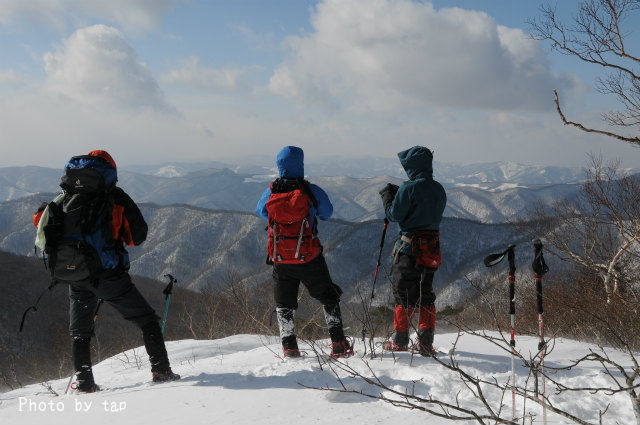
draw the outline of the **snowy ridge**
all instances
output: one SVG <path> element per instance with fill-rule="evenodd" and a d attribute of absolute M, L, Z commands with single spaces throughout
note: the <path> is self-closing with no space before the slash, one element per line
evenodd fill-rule
<path fill-rule="evenodd" d="M 218 285 L 224 283 L 230 269 L 255 283 L 271 280 L 270 267 L 265 265 L 266 251 L 265 222 L 251 213 L 210 210 L 183 205 L 159 206 L 143 203 L 141 210 L 149 226 L 148 238 L 142 245 L 130 250 L 133 274 L 160 279 L 167 273 L 175 275 L 185 287 L 196 289 L 208 284 Z M 445 218 L 441 225 L 442 236 L 443 262 L 436 276 L 435 285 L 439 292 L 442 285 L 453 285 L 446 297 L 442 297 L 443 306 L 460 302 L 463 296 L 464 276 L 472 268 L 480 267 L 483 256 L 518 241 L 522 236 L 513 235 L 511 225 L 485 224 L 465 220 Z M 338 220 L 320 223 L 320 237 L 325 249 L 325 254 L 333 279 L 350 297 L 358 285 L 370 286 L 379 248 L 382 220 L 360 223 L 351 223 Z M 0 249 L 20 255 L 33 256 L 34 232 L 31 215 L 36 206 L 51 199 L 52 195 L 43 194 L 0 204 Z M 398 231 L 395 223 L 389 226 L 383 259 L 385 269 L 390 271 L 391 251 Z M 380 285 L 380 293 L 389 289 L 388 282 Z"/>
<path fill-rule="evenodd" d="M 0 395 L 0 415 L 3 423 L 18 424 L 44 423 L 66 425 L 71 423 L 110 424 L 184 424 L 248 424 L 301 425 L 315 423 L 388 423 L 441 425 L 451 423 L 422 412 L 397 408 L 383 402 L 358 395 L 306 389 L 302 386 L 338 388 L 337 379 L 326 366 L 321 371 L 317 359 L 312 355 L 304 359 L 283 361 L 273 354 L 281 352 L 276 338 L 252 335 L 238 335 L 214 341 L 181 340 L 167 343 L 174 371 L 182 375 L 183 380 L 164 384 L 151 385 L 147 358 L 142 346 L 104 361 L 94 367 L 95 380 L 105 389 L 96 394 L 54 396 L 41 385 L 32 385 Z M 462 404 L 480 412 L 482 407 L 457 378 L 431 359 L 400 352 L 395 359 L 389 355 L 367 361 L 374 373 L 387 385 L 397 390 L 411 392 L 414 385 L 416 393 L 454 402 L 457 393 Z M 463 335 L 459 342 L 455 357 L 462 367 L 478 377 L 506 382 L 510 375 L 510 357 L 479 337 Z M 618 394 L 612 397 L 571 393 L 556 395 L 548 388 L 553 403 L 589 421 L 597 422 L 599 410 L 611 403 L 604 423 L 630 424 L 634 421 L 631 404 L 626 395 Z M 547 358 L 547 365 L 563 365 L 597 347 L 571 340 L 557 339 L 554 351 Z M 581 367 L 558 376 L 574 385 L 604 386 L 607 380 L 598 368 Z M 341 373 L 347 388 L 375 395 L 379 393 L 378 389 Z M 356 357 L 341 360 L 367 376 L 371 376 L 359 355 L 365 352 L 360 341 L 356 346 Z M 518 337 L 518 349 L 525 353 L 536 351 L 537 338 Z M 435 339 L 436 346 L 450 347 L 457 334 L 438 334 Z M 66 378 L 48 383 L 57 394 L 63 394 L 67 382 Z M 487 399 L 497 407 L 502 396 L 498 391 L 487 390 Z M 534 423 L 542 423 L 541 412 L 528 402 L 526 411 L 537 415 Z M 564 424 L 570 422 L 550 413 L 548 424 Z M 527 372 L 518 366 L 517 379 L 523 383 Z M 504 401 L 505 417 L 510 411 L 510 397 Z M 618 361 L 625 357 L 612 350 L 610 354 Z M 75 412 L 78 404 L 89 411 Z M 517 400 L 518 411 L 522 413 L 522 400 Z M 326 349 L 327 341 L 319 341 L 320 346 Z M 105 411 L 104 402 L 108 408 L 121 411 Z"/>
<path fill-rule="evenodd" d="M 210 168 L 182 173 L 175 165 L 165 165 L 154 175 L 135 173 L 124 170 L 119 171 L 119 185 L 137 202 L 151 202 L 163 205 L 179 203 L 206 208 L 253 212 L 257 201 L 274 175 L 274 170 L 264 170 L 258 173 L 244 174 L 228 168 Z M 437 179 L 446 185 L 448 200 L 445 216 L 479 221 L 487 223 L 501 223 L 520 215 L 531 205 L 540 202 L 546 203 L 572 196 L 579 188 L 575 176 L 553 178 L 541 183 L 538 179 L 516 178 L 512 181 L 502 182 L 500 175 L 478 178 L 450 179 L 436 174 Z M 387 183 L 401 184 L 406 178 L 383 173 L 374 177 L 358 178 L 341 175 L 329 177 L 316 177 L 312 174 L 309 180 L 325 189 L 334 205 L 334 218 L 355 222 L 360 222 L 382 217 L 383 213 L 378 192 Z M 40 167 L 0 167 L 0 202 L 46 192 L 57 192 L 61 170 Z"/>

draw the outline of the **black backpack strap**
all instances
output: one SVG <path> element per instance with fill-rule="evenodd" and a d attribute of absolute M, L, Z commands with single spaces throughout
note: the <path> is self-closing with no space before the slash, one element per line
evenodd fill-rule
<path fill-rule="evenodd" d="M 27 308 L 23 313 L 20 325 L 19 332 L 22 332 L 24 327 L 25 321 L 28 313 L 32 310 L 35 312 L 37 311 L 37 306 L 39 303 L 41 299 L 47 291 L 51 291 L 55 286 L 58 282 L 58 281 L 52 279 L 50 285 L 41 292 L 36 301 L 33 305 Z"/>
<path fill-rule="evenodd" d="M 302 180 L 302 184 L 304 192 L 308 195 L 311 200 L 313 205 L 316 210 L 318 209 L 318 202 L 312 190 L 308 181 L 304 180 Z"/>
<path fill-rule="evenodd" d="M 317 200 L 310 187 L 310 183 L 302 178 L 290 179 L 292 178 L 281 178 L 283 177 L 275 179 L 270 186 L 271 190 L 271 193 L 285 193 L 290 192 L 296 190 L 300 190 L 306 194 L 310 199 L 315 209 L 317 210 L 318 206 Z"/>

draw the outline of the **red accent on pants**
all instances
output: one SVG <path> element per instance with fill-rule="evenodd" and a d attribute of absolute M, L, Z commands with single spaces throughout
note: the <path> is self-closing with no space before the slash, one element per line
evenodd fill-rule
<path fill-rule="evenodd" d="M 405 309 L 402 305 L 397 305 L 395 309 L 394 316 L 394 330 L 397 332 L 407 332 L 412 317 L 414 312 L 414 308 Z"/>
<path fill-rule="evenodd" d="M 435 305 L 430 305 L 426 307 L 419 307 L 419 329 L 435 330 L 436 316 L 436 310 Z"/>

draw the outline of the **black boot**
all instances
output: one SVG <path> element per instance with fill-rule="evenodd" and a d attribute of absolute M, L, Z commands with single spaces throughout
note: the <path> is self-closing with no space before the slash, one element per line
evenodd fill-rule
<path fill-rule="evenodd" d="M 142 327 L 143 337 L 146 350 L 149 356 L 151 366 L 151 370 L 154 376 L 154 381 L 156 381 L 156 375 L 163 375 L 170 374 L 175 375 L 171 371 L 170 365 L 163 337 L 159 323 L 156 321 L 148 323 Z M 180 379 L 177 374 L 177 379 Z"/>
<path fill-rule="evenodd" d="M 298 347 L 296 335 L 291 335 L 286 337 L 282 338 L 282 342 L 283 350 L 284 357 L 296 358 L 301 357 L 301 354 Z"/>
<path fill-rule="evenodd" d="M 162 382 L 175 381 L 181 379 L 180 375 L 176 374 L 172 372 L 171 368 L 168 369 L 168 370 L 162 373 L 152 373 L 153 378 L 153 382 Z"/>
<path fill-rule="evenodd" d="M 432 356 L 434 352 L 433 346 L 434 338 L 434 330 L 430 329 L 419 329 L 417 334 L 418 338 L 418 349 L 421 355 L 427 357 Z"/>
<path fill-rule="evenodd" d="M 72 347 L 72 355 L 74 367 L 76 374 L 76 382 L 72 388 L 78 392 L 91 393 L 99 390 L 99 387 L 95 384 L 92 370 L 92 366 L 90 352 L 90 337 L 74 337 Z"/>
<path fill-rule="evenodd" d="M 330 356 L 334 358 L 347 357 L 353 355 L 353 346 L 349 339 L 344 336 L 343 325 L 341 314 L 340 306 L 337 304 L 323 305 L 325 319 L 328 327 L 331 340 L 331 352 Z"/>
<path fill-rule="evenodd" d="M 332 343 L 339 343 L 345 340 L 345 336 L 343 330 L 343 326 L 340 307 L 339 304 L 333 304 L 331 305 L 324 305 L 323 307 L 325 319 L 329 332 Z"/>
<path fill-rule="evenodd" d="M 384 344 L 384 350 L 391 351 L 407 351 L 408 349 L 409 339 L 408 332 L 394 331 L 391 339 Z"/>

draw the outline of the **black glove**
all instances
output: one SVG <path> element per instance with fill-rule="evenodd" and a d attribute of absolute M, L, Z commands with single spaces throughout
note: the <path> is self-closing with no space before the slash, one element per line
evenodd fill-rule
<path fill-rule="evenodd" d="M 385 209 L 392 205 L 394 199 L 397 192 L 399 188 L 399 186 L 389 183 L 378 193 L 381 195 L 383 205 Z"/>

